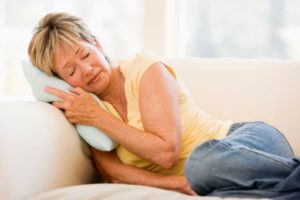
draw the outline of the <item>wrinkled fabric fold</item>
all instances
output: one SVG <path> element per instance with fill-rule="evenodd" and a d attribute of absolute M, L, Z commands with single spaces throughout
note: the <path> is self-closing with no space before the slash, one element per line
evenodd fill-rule
<path fill-rule="evenodd" d="M 195 148 L 189 157 L 185 165 L 185 174 L 193 189 L 200 195 L 227 197 L 268 198 L 277 199 L 295 199 L 300 198 L 300 166 L 299 157 L 294 157 L 294 154 L 288 142 L 282 133 L 275 128 L 263 122 L 260 121 L 256 122 L 236 123 L 232 125 L 228 132 L 227 137 L 221 140 L 210 140 Z"/>

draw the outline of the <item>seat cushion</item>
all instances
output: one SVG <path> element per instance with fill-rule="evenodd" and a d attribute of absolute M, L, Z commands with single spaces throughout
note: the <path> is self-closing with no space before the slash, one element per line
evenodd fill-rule
<path fill-rule="evenodd" d="M 83 200 L 81 199 L 90 200 L 145 200 L 160 200 L 158 199 L 167 200 L 221 200 L 225 200 L 217 197 L 209 197 L 191 196 L 187 195 L 177 192 L 145 186 L 124 184 L 89 184 L 87 185 L 75 186 L 58 189 L 47 192 L 34 197 L 33 200 Z M 238 198 L 226 198 L 226 200 L 233 200 Z"/>

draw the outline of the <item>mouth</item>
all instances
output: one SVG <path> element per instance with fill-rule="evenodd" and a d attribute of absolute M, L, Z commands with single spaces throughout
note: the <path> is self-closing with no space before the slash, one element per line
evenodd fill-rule
<path fill-rule="evenodd" d="M 100 72 L 99 72 L 87 83 L 89 84 L 93 84 L 94 83 L 98 80 L 100 76 Z"/>

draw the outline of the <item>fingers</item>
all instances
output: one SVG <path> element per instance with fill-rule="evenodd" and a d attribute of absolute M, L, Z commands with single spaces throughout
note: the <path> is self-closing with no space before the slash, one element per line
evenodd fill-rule
<path fill-rule="evenodd" d="M 72 111 L 66 110 L 65 108 L 66 106 L 61 102 L 53 102 L 52 105 L 53 105 L 57 108 L 59 109 L 63 109 L 63 112 L 65 116 L 70 123 L 75 124 L 76 122 L 76 118 L 73 117 L 73 115 Z"/>
<path fill-rule="evenodd" d="M 65 111 L 67 107 L 64 102 L 60 101 L 55 101 L 57 102 L 53 102 L 52 105 L 59 109 L 64 109 Z"/>
<path fill-rule="evenodd" d="M 182 193 L 193 196 L 198 196 L 198 195 L 195 191 L 190 188 L 187 189 L 183 190 L 185 191 L 181 191 Z"/>
<path fill-rule="evenodd" d="M 85 92 L 82 88 L 78 87 L 74 88 L 71 88 L 68 90 L 75 94 L 80 95 L 84 94 Z"/>
<path fill-rule="evenodd" d="M 190 195 L 194 196 L 198 196 L 198 194 L 194 191 L 191 189 Z"/>

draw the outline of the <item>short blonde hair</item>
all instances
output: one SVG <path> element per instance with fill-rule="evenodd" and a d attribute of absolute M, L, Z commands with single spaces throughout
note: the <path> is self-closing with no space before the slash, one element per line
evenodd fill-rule
<path fill-rule="evenodd" d="M 43 17 L 39 22 L 36 28 L 34 29 L 34 33 L 29 45 L 28 49 L 28 53 L 31 63 L 49 75 L 55 75 L 54 64 L 54 53 L 63 42 L 65 42 L 71 45 L 74 44 L 78 44 L 80 38 L 90 43 L 92 42 L 94 37 L 81 18 L 76 17 L 71 15 L 67 13 L 50 13 Z"/>

